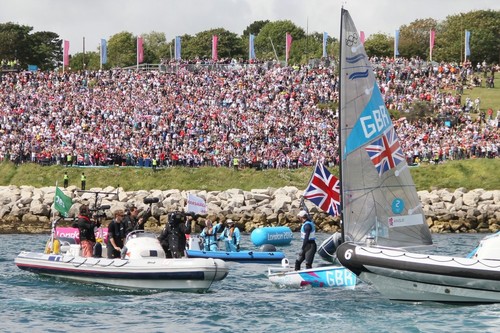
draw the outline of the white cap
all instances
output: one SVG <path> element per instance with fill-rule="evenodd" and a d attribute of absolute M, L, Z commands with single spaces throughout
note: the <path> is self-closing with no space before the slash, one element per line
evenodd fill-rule
<path fill-rule="evenodd" d="M 227 219 L 226 222 L 228 224 L 234 223 L 235 222 L 231 219 Z"/>
<path fill-rule="evenodd" d="M 308 215 L 308 214 L 305 210 L 301 210 L 297 215 L 299 217 L 307 217 Z"/>

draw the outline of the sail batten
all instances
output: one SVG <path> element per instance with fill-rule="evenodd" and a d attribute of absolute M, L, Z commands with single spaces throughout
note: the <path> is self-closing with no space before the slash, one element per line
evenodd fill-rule
<path fill-rule="evenodd" d="M 406 159 L 382 95 L 375 78 L 372 68 L 360 39 L 356 28 L 347 10 L 342 9 L 341 28 L 340 77 L 340 99 L 339 130 L 341 150 L 341 187 L 343 232 L 355 241 L 362 242 L 367 236 L 376 239 L 378 244 L 383 246 L 400 247 L 424 245 L 432 245 L 432 240 Z"/>

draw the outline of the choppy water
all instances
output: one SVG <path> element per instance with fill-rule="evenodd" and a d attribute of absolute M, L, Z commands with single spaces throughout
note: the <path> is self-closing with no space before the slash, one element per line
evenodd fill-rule
<path fill-rule="evenodd" d="M 231 271 L 226 279 L 213 285 L 210 292 L 203 294 L 172 292 L 141 292 L 127 291 L 95 285 L 87 285 L 40 276 L 20 270 L 14 264 L 14 257 L 22 250 L 43 250 L 47 235 L 0 235 L 0 332 L 92 332 L 105 330 L 111 332 L 312 332 L 500 332 L 500 305 L 459 306 L 430 303 L 410 303 L 394 302 L 383 299 L 376 291 L 366 284 L 359 284 L 355 290 L 325 289 L 321 288 L 298 290 L 277 288 L 270 283 L 266 277 L 267 264 L 231 264 Z M 476 246 L 482 235 L 433 235 L 437 246 L 434 252 L 465 255 Z M 290 246 L 280 248 L 293 259 L 300 244 L 297 233 Z M 246 248 L 253 248 L 247 234 L 241 244 Z M 320 233 L 318 244 L 328 236 Z M 320 264 L 323 260 L 317 256 L 315 264 Z"/>

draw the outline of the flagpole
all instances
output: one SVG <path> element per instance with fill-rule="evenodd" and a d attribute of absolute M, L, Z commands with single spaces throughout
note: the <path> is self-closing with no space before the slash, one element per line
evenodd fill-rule
<path fill-rule="evenodd" d="M 271 43 L 275 56 L 276 61 L 279 62 L 279 61 L 274 45 L 272 40 L 271 37 L 268 37 Z"/>

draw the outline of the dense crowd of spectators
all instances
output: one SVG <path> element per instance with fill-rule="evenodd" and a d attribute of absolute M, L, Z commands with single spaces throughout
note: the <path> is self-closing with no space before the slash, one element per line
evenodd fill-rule
<path fill-rule="evenodd" d="M 233 158 L 238 158 L 240 166 L 253 166 L 261 168 L 289 168 L 312 164 L 318 159 L 330 164 L 337 162 L 337 111 L 331 108 L 331 102 L 338 102 L 338 79 L 332 66 L 306 67 L 284 67 L 277 64 L 251 64 L 239 65 L 230 62 L 224 69 L 215 70 L 202 66 L 177 66 L 175 71 L 141 71 L 117 69 L 104 71 L 66 72 L 28 72 L 4 73 L 0 79 L 0 160 L 9 159 L 18 163 L 26 162 L 94 165 L 150 166 L 155 159 L 158 166 L 232 166 Z M 416 59 L 373 59 L 375 74 L 388 107 L 411 114 L 414 101 L 430 102 L 436 116 L 414 121 L 397 119 L 396 124 L 403 148 L 411 162 L 499 156 L 500 141 L 497 110 L 473 121 L 469 112 L 480 109 L 479 101 L 461 101 L 461 92 L 477 84 L 478 69 L 469 64 L 462 67 L 450 64 L 425 63 Z M 497 68 L 492 66 L 491 77 Z"/>

